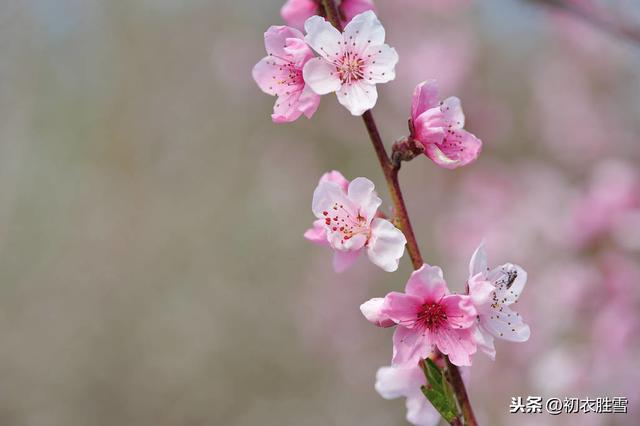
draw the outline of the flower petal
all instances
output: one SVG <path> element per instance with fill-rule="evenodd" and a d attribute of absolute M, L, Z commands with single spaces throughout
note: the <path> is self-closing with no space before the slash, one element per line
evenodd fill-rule
<path fill-rule="evenodd" d="M 441 303 L 445 308 L 448 324 L 455 329 L 465 329 L 473 326 L 476 321 L 476 310 L 470 297 L 465 295 L 452 294 L 443 297 Z"/>
<path fill-rule="evenodd" d="M 320 102 L 320 96 L 313 92 L 309 86 L 305 85 L 303 90 L 299 97 L 298 102 L 298 108 L 307 118 L 311 118 L 316 111 L 319 106 Z"/>
<path fill-rule="evenodd" d="M 406 285 L 405 290 L 407 294 L 419 297 L 422 303 L 438 301 L 448 294 L 449 294 L 445 280 L 444 281 L 442 270 L 436 266 L 430 266 L 425 264 L 420 268 L 412 273 Z"/>
<path fill-rule="evenodd" d="M 481 273 L 480 273 L 468 280 L 469 295 L 474 305 L 478 308 L 482 307 L 489 303 L 491 295 L 495 290 L 495 288 L 490 282 L 483 278 Z"/>
<path fill-rule="evenodd" d="M 376 374 L 375 390 L 385 399 L 393 399 L 404 396 L 415 395 L 420 392 L 419 387 L 427 382 L 424 375 L 417 365 L 388 366 L 379 368 Z"/>
<path fill-rule="evenodd" d="M 333 267 L 335 272 L 340 273 L 344 271 L 352 265 L 357 259 L 360 253 L 360 250 L 345 251 L 335 250 L 333 258 Z"/>
<path fill-rule="evenodd" d="M 528 340 L 530 336 L 530 329 L 528 325 L 524 323 L 521 316 L 513 311 L 510 307 L 504 305 L 499 309 L 492 309 L 489 316 L 485 316 L 481 317 L 481 325 L 490 333 L 495 337 L 505 340 L 515 342 L 523 342 Z"/>
<path fill-rule="evenodd" d="M 327 60 L 331 61 L 338 57 L 342 51 L 343 35 L 330 23 L 320 16 L 315 15 L 307 19 L 304 26 L 307 34 L 304 39 L 314 51 Z"/>
<path fill-rule="evenodd" d="M 353 116 L 360 116 L 366 111 L 373 108 L 376 104 L 378 95 L 375 85 L 368 84 L 363 79 L 349 84 L 344 84 L 337 92 L 338 101 L 350 111 Z"/>
<path fill-rule="evenodd" d="M 317 95 L 322 95 L 340 90 L 342 84 L 336 72 L 335 66 L 321 58 L 313 58 L 306 63 L 303 69 L 303 78 L 307 86 L 309 86 Z"/>
<path fill-rule="evenodd" d="M 441 417 L 440 415 L 429 401 L 425 397 L 421 392 L 417 395 L 406 398 L 406 404 L 407 412 L 406 417 L 407 421 L 417 426 L 436 426 L 440 423 Z"/>
<path fill-rule="evenodd" d="M 459 98 L 455 97 L 450 97 L 445 99 L 440 106 L 440 109 L 443 114 L 447 124 L 451 126 L 455 129 L 460 129 L 464 127 L 465 117 L 461 106 L 461 102 Z"/>
<path fill-rule="evenodd" d="M 375 13 L 371 9 L 355 16 L 347 25 L 344 29 L 343 35 L 345 43 L 347 43 L 348 48 L 363 54 L 370 48 L 374 48 L 384 43 L 385 37 L 385 30 Z"/>
<path fill-rule="evenodd" d="M 346 195 L 349 184 L 349 182 L 339 171 L 333 170 L 334 171 L 327 172 L 320 178 L 320 182 L 326 181 L 329 182 L 333 182 L 337 184 L 344 192 Z"/>
<path fill-rule="evenodd" d="M 327 234 L 323 219 L 319 219 L 313 222 L 313 227 L 308 229 L 304 234 L 304 237 L 308 240 L 316 244 L 321 245 L 328 245 Z"/>
<path fill-rule="evenodd" d="M 390 327 L 395 325 L 394 321 L 384 314 L 382 310 L 384 305 L 385 299 L 383 298 L 373 298 L 360 305 L 360 309 L 362 313 L 368 321 L 375 325 L 379 327 L 385 328 Z"/>
<path fill-rule="evenodd" d="M 252 71 L 252 76 L 260 88 L 263 92 L 273 96 L 277 95 L 279 89 L 282 89 L 282 86 L 275 83 L 276 80 L 280 77 L 281 71 L 274 64 L 271 58 L 267 56 L 260 60 L 254 67 Z"/>
<path fill-rule="evenodd" d="M 507 263 L 495 268 L 488 273 L 487 278 L 496 287 L 496 296 L 501 304 L 510 305 L 518 300 L 527 282 L 527 273 L 523 268 L 518 265 Z"/>
<path fill-rule="evenodd" d="M 427 334 L 420 330 L 410 329 L 398 325 L 393 336 L 393 352 L 392 365 L 400 365 L 408 363 L 418 362 L 421 358 L 425 358 L 432 350 L 432 345 Z"/>
<path fill-rule="evenodd" d="M 476 352 L 476 343 L 473 336 L 473 328 L 457 330 L 449 328 L 442 328 L 436 333 L 435 340 L 436 345 L 443 354 L 448 355 L 450 360 L 454 365 L 461 366 L 470 366 L 471 362 L 470 355 Z"/>
<path fill-rule="evenodd" d="M 372 0 L 345 0 L 340 2 L 339 10 L 344 18 L 344 21 L 348 23 L 357 15 L 368 10 L 374 10 L 374 5 Z"/>
<path fill-rule="evenodd" d="M 470 261 L 469 268 L 469 278 L 473 277 L 478 274 L 482 273 L 484 276 L 488 271 L 488 263 L 486 250 L 483 241 L 477 248 L 473 254 Z"/>
<path fill-rule="evenodd" d="M 362 177 L 358 177 L 349 184 L 347 192 L 347 196 L 354 206 L 356 206 L 358 210 L 358 214 L 364 217 L 369 222 L 375 215 L 379 206 L 381 205 L 382 201 L 376 194 L 373 182 L 366 178 Z"/>
<path fill-rule="evenodd" d="M 418 84 L 414 90 L 412 101 L 411 112 L 412 120 L 416 120 L 418 116 L 427 110 L 437 106 L 438 102 L 438 90 L 436 80 L 432 79 L 428 79 Z"/>
<path fill-rule="evenodd" d="M 445 134 L 444 140 L 438 144 L 429 144 L 425 146 L 425 152 L 429 158 L 442 167 L 452 169 L 469 164 L 477 158 L 482 148 L 482 141 L 472 134 L 463 129 L 451 130 Z"/>
<path fill-rule="evenodd" d="M 397 270 L 399 264 L 399 260 L 403 255 L 406 242 L 406 238 L 402 232 L 387 220 L 379 218 L 375 218 L 371 224 L 371 235 L 368 244 L 367 253 L 370 260 L 385 271 L 390 272 Z"/>
<path fill-rule="evenodd" d="M 300 29 L 304 28 L 304 24 L 307 19 L 312 16 L 315 15 L 318 10 L 318 4 L 313 0 L 288 0 L 282 7 L 280 12 L 281 16 L 286 23 L 291 26 Z"/>
<path fill-rule="evenodd" d="M 293 38 L 296 39 L 303 39 L 304 35 L 297 29 L 286 26 L 272 26 L 267 29 L 264 35 L 265 46 L 267 53 L 274 57 L 284 59 L 289 59 L 292 55 L 286 50 L 287 44 L 287 39 Z"/>
<path fill-rule="evenodd" d="M 398 55 L 395 49 L 385 44 L 369 50 L 370 54 L 372 55 L 366 67 L 365 76 L 367 82 L 372 84 L 381 83 L 385 83 L 395 79 L 395 67 L 399 59 Z"/>
<path fill-rule="evenodd" d="M 302 115 L 302 111 L 297 107 L 301 92 L 299 91 L 295 91 L 278 97 L 274 105 L 274 109 L 271 117 L 273 122 L 280 123 L 290 122 L 294 121 Z"/>
<path fill-rule="evenodd" d="M 417 314 L 423 302 L 419 297 L 399 292 L 389 292 L 384 299 L 385 300 L 381 310 L 381 314 L 386 316 L 404 327 L 413 327 L 417 318 Z"/>
<path fill-rule="evenodd" d="M 314 191 L 312 203 L 312 211 L 317 218 L 322 219 L 325 217 L 324 212 L 330 210 L 336 202 L 340 203 L 341 202 L 347 203 L 346 195 L 342 189 L 336 183 L 332 182 L 321 181 Z"/>
<path fill-rule="evenodd" d="M 474 331 L 474 339 L 475 339 L 479 349 L 487 355 L 490 359 L 495 361 L 496 350 L 494 344 L 494 337 L 487 331 L 482 326 L 478 326 Z"/>

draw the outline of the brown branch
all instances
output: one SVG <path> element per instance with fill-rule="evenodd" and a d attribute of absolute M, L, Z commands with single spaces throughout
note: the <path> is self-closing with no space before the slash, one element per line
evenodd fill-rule
<path fill-rule="evenodd" d="M 407 240 L 407 247 L 414 269 L 418 269 L 423 265 L 423 261 L 408 214 L 398 179 L 398 174 L 401 162 L 392 163 L 387 153 L 373 116 L 371 110 L 367 110 L 362 117 L 386 180 L 395 210 L 395 214 L 399 221 L 400 228 L 403 232 Z M 478 426 L 463 382 L 458 368 L 450 362 L 448 357 L 444 356 L 451 380 L 453 390 L 464 417 L 466 426 Z M 337 29 L 342 30 L 337 7 L 333 0 L 322 0 L 327 18 Z M 460 425 L 460 421 L 456 418 L 451 425 Z"/>

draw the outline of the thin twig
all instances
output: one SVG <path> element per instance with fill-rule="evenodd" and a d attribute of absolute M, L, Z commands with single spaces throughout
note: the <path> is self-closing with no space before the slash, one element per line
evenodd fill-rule
<path fill-rule="evenodd" d="M 400 163 L 393 165 L 386 151 L 371 110 L 367 110 L 362 117 L 385 177 L 394 206 L 396 216 L 399 220 L 401 229 L 407 240 L 407 247 L 414 269 L 418 269 L 423 265 L 423 261 L 408 214 L 398 179 L 398 174 L 400 167 Z M 449 361 L 448 356 L 444 356 L 447 368 L 450 373 L 453 391 L 460 406 L 467 426 L 478 426 L 458 368 Z M 342 29 L 337 8 L 333 0 L 323 0 L 323 4 L 327 18 L 337 29 Z M 458 418 L 453 424 L 460 424 Z"/>

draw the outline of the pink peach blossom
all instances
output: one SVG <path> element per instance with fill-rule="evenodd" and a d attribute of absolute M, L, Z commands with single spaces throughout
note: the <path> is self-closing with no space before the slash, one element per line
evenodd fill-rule
<path fill-rule="evenodd" d="M 394 350 L 392 362 L 395 366 L 406 363 L 416 363 L 430 354 L 436 346 L 444 354 L 448 354 L 451 362 L 457 365 L 471 365 L 470 355 L 476 352 L 476 344 L 472 334 L 476 320 L 476 310 L 469 296 L 464 295 L 450 294 L 440 268 L 425 265 L 413 272 L 406 285 L 405 293 L 391 292 L 385 298 L 380 314 L 383 318 L 390 318 L 396 325 L 393 340 Z"/>
<path fill-rule="evenodd" d="M 518 265 L 507 263 L 492 269 L 487 267 L 487 255 L 482 243 L 474 253 L 470 261 L 469 270 L 470 275 L 468 283 L 469 294 L 476 309 L 478 326 L 475 335 L 478 345 L 491 359 L 495 359 L 494 337 L 513 342 L 523 342 L 528 340 L 530 336 L 529 326 L 524 323 L 520 315 L 512 310 L 509 306 L 517 301 L 525 286 L 527 278 L 527 272 Z"/>
<path fill-rule="evenodd" d="M 482 142 L 477 137 L 463 129 L 465 120 L 460 101 L 457 97 L 450 97 L 439 103 L 438 98 L 438 90 L 435 80 L 427 80 L 417 85 L 414 91 L 411 110 L 411 120 L 413 128 L 413 138 L 423 146 L 427 156 L 440 166 L 451 169 L 469 164 L 477 158 L 482 148 Z"/>
<path fill-rule="evenodd" d="M 254 66 L 252 74 L 254 79 L 262 91 L 278 98 L 275 104 L 272 120 L 277 123 L 290 122 L 295 120 L 303 114 L 309 119 L 319 107 L 320 97 L 311 90 L 304 80 L 302 71 L 303 67 L 314 55 L 303 39 L 303 34 L 296 29 L 284 26 L 272 26 L 264 33 L 265 47 L 268 54 Z"/>
<path fill-rule="evenodd" d="M 321 0 L 288 0 L 281 9 L 281 16 L 288 25 L 298 29 L 303 29 L 305 21 L 312 16 L 321 14 Z M 353 17 L 360 13 L 370 10 L 374 10 L 374 5 L 372 0 L 342 0 L 338 6 L 339 12 L 342 18 L 342 23 L 346 24 L 351 21 Z"/>
<path fill-rule="evenodd" d="M 305 22 L 306 35 L 304 40 L 321 56 L 308 61 L 303 70 L 304 79 L 314 92 L 320 95 L 336 92 L 339 102 L 353 114 L 357 116 L 374 107 L 377 100 L 376 84 L 389 82 L 395 78 L 395 68 L 398 58 L 396 51 L 385 43 L 385 30 L 373 11 L 367 11 L 354 17 L 341 33 L 321 16 L 313 16 Z"/>
<path fill-rule="evenodd" d="M 313 227 L 305 232 L 305 238 L 317 244 L 328 245 L 335 250 L 333 262 L 334 270 L 340 273 L 352 265 L 362 251 L 366 250 L 369 260 L 384 270 L 390 272 L 395 271 L 403 254 L 406 241 L 405 235 L 389 221 L 376 216 L 381 200 L 376 194 L 374 184 L 368 179 L 360 177 L 349 182 L 338 172 L 334 171 L 324 174 L 313 194 L 312 210 L 318 219 L 314 222 Z"/>
<path fill-rule="evenodd" d="M 390 366 L 382 367 L 377 371 L 375 387 L 376 391 L 385 399 L 393 399 L 405 396 L 407 412 L 406 417 L 409 422 L 418 426 L 436 426 L 440 421 L 441 417 L 424 395 L 421 390 L 421 386 L 426 385 L 426 379 L 424 373 L 417 362 L 396 366 Z"/>

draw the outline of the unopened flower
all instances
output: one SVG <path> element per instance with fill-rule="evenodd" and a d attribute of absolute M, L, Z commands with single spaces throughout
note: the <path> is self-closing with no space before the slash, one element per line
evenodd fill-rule
<path fill-rule="evenodd" d="M 318 219 L 314 222 L 314 226 L 305 233 L 305 237 L 313 242 L 331 247 L 335 250 L 333 264 L 335 271 L 341 272 L 350 266 L 357 258 L 364 249 L 370 260 L 385 271 L 395 271 L 404 252 L 406 239 L 403 233 L 387 220 L 376 216 L 381 200 L 377 195 L 373 183 L 368 179 L 360 176 L 349 183 L 339 172 L 333 171 L 323 176 L 314 192 L 312 206 L 312 210 Z"/>
<path fill-rule="evenodd" d="M 438 101 L 438 90 L 435 80 L 427 80 L 417 85 L 414 91 L 411 110 L 411 116 L 413 139 L 423 146 L 425 154 L 439 166 L 451 169 L 468 164 L 477 158 L 482 148 L 482 142 L 477 137 L 463 129 L 465 120 L 460 101 L 457 97 L 450 97 L 442 101 Z"/>
<path fill-rule="evenodd" d="M 254 66 L 252 74 L 254 79 L 263 92 L 277 97 L 272 116 L 272 120 L 277 123 L 290 122 L 295 120 L 303 114 L 309 119 L 319 107 L 320 97 L 311 90 L 304 80 L 302 71 L 304 66 L 314 55 L 303 39 L 303 34 L 296 29 L 284 26 L 272 26 L 264 33 L 265 47 L 268 54 Z"/>
<path fill-rule="evenodd" d="M 464 295 L 450 294 L 440 268 L 425 265 L 413 272 L 406 285 L 405 293 L 391 292 L 386 296 L 380 312 L 381 318 L 390 318 L 396 325 L 393 340 L 394 350 L 392 362 L 395 365 L 416 362 L 428 356 L 436 347 L 456 365 L 471 365 L 470 357 L 476 350 L 476 344 L 472 334 L 476 318 L 476 310 L 469 296 Z"/>
<path fill-rule="evenodd" d="M 377 99 L 376 83 L 385 83 L 395 78 L 395 66 L 399 60 L 396 51 L 385 43 L 385 30 L 373 11 L 367 11 L 354 17 L 341 34 L 335 27 L 320 16 L 314 16 L 305 21 L 306 41 L 320 56 L 307 62 L 303 70 L 304 79 L 314 92 L 320 95 L 336 92 L 339 102 L 354 115 L 360 115 L 375 106 Z"/>
<path fill-rule="evenodd" d="M 322 11 L 322 7 L 321 0 L 288 0 L 281 9 L 281 15 L 284 21 L 289 25 L 298 29 L 303 29 L 305 21 L 310 17 L 316 15 L 320 15 Z M 349 23 L 354 16 L 365 11 L 374 9 L 374 5 L 372 0 L 342 0 L 339 5 L 338 8 L 343 24 Z"/>
<path fill-rule="evenodd" d="M 523 342 L 528 340 L 530 336 L 530 329 L 519 314 L 513 311 L 509 306 L 517 301 L 525 286 L 527 279 L 527 272 L 519 266 L 509 263 L 490 269 L 487 265 L 487 255 L 482 243 L 474 253 L 471 259 L 469 267 L 470 277 L 468 282 L 469 294 L 476 308 L 478 326 L 476 330 L 476 340 L 480 349 L 488 355 L 491 359 L 495 359 L 494 337 L 513 342 Z"/>
<path fill-rule="evenodd" d="M 401 397 L 406 397 L 406 404 L 407 412 L 406 417 L 409 422 L 418 426 L 435 426 L 442 420 L 440 415 L 421 391 L 421 386 L 428 384 L 424 374 L 417 361 L 399 366 L 390 366 L 382 367 L 377 371 L 375 387 L 376 391 L 385 399 L 393 399 Z"/>

